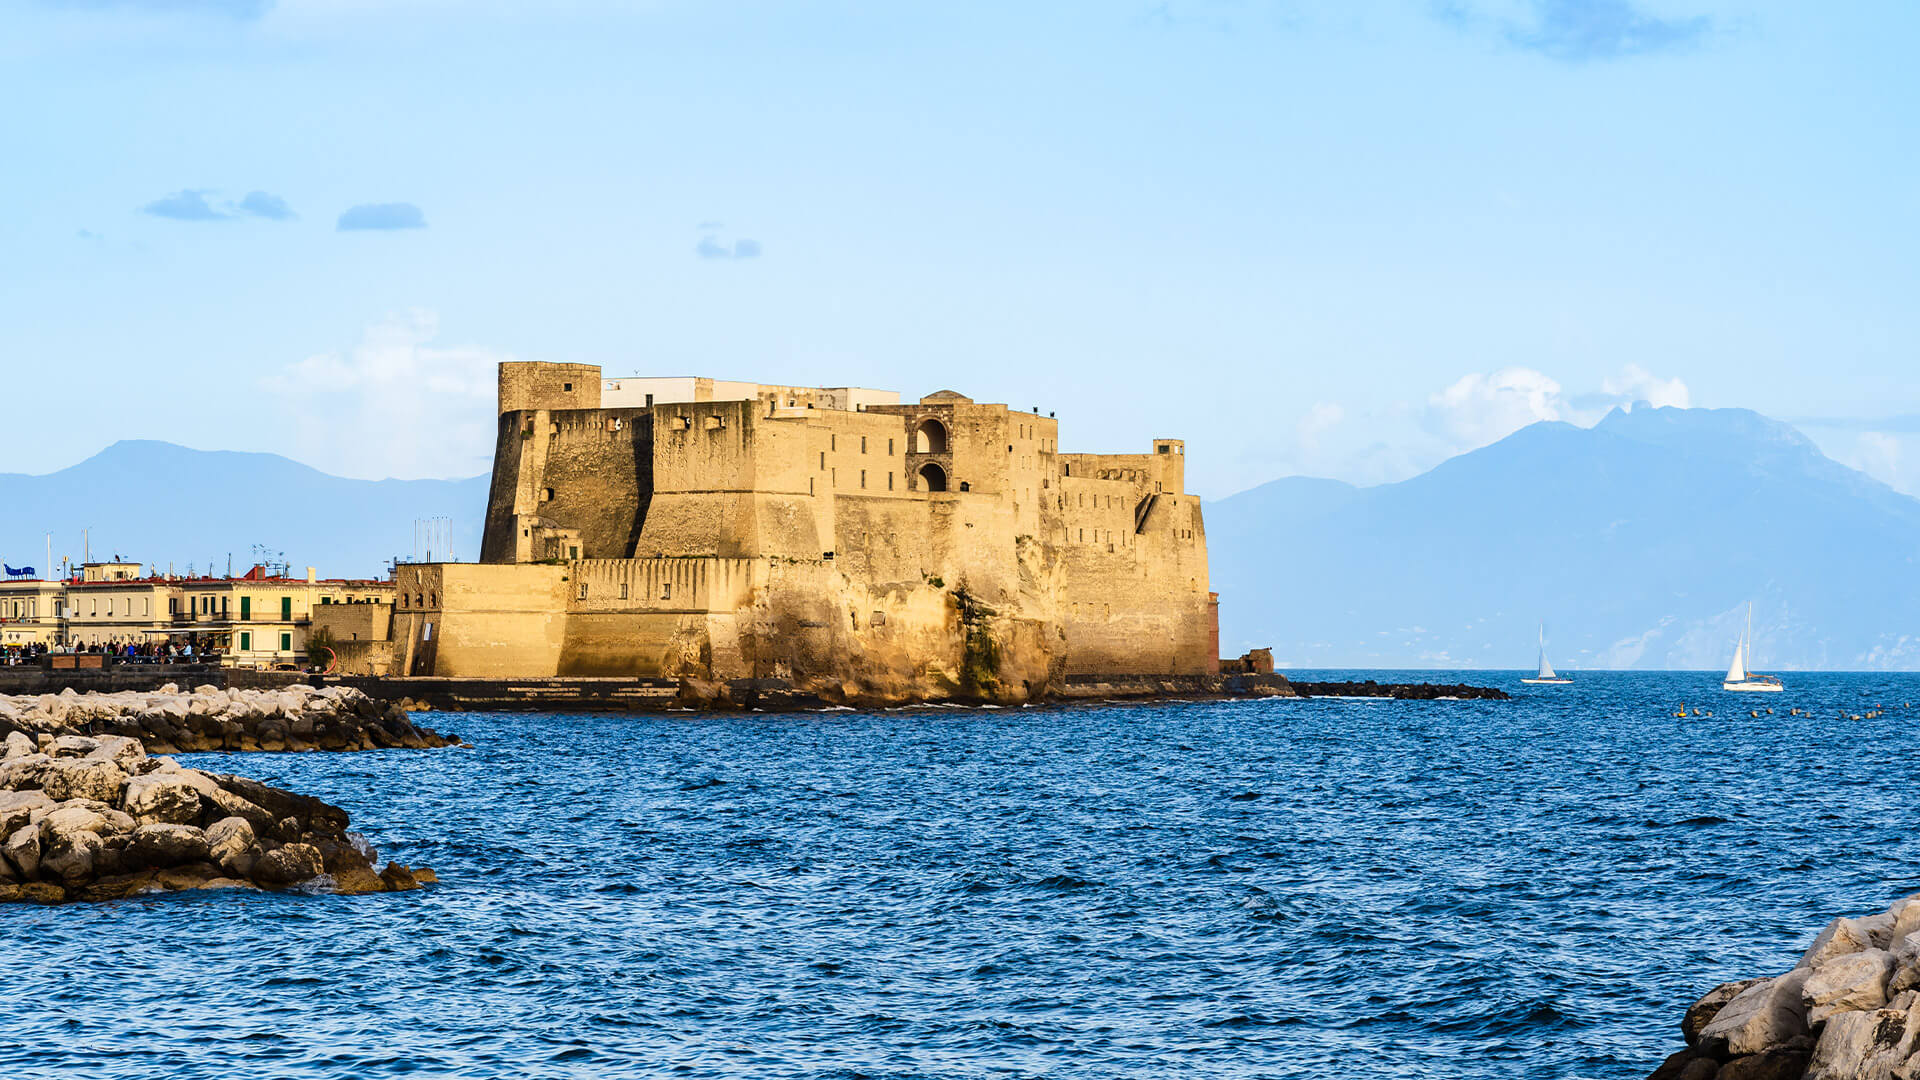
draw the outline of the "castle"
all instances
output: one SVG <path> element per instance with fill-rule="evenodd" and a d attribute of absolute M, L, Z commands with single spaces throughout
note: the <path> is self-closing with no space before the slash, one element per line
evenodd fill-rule
<path fill-rule="evenodd" d="M 604 379 L 596 366 L 509 362 L 500 366 L 497 446 L 480 563 L 399 565 L 392 633 L 395 673 L 454 676 L 655 675 L 720 683 L 769 678 L 840 700 L 1030 699 L 1070 675 L 1217 674 L 1217 619 L 1198 498 L 1184 492 L 1184 443 L 1164 438 L 1140 455 L 1063 454 L 1056 419 L 942 391 L 908 404 L 886 390 L 768 386 L 703 379 Z"/>

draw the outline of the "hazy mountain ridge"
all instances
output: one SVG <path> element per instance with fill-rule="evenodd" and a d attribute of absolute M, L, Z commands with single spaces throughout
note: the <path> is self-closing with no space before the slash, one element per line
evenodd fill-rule
<path fill-rule="evenodd" d="M 1757 664 L 1763 668 L 1920 668 L 1920 564 L 1920 503 L 1826 457 L 1792 427 L 1745 410 L 1642 409 L 1612 412 L 1591 430 L 1563 423 L 1538 423 L 1406 481 L 1329 497 L 1324 481 L 1283 480 L 1208 505 L 1207 522 L 1214 586 L 1222 595 L 1223 652 L 1271 642 L 1280 661 L 1298 666 L 1521 666 L 1531 663 L 1538 620 L 1549 622 L 1550 653 L 1560 667 L 1724 667 L 1750 598 L 1754 601 Z"/>
<path fill-rule="evenodd" d="M 276 454 L 194 450 L 162 441 L 120 441 L 77 465 L 46 475 L 0 474 L 0 557 L 17 568 L 29 564 L 45 574 L 57 572 L 61 556 L 82 557 L 82 529 L 89 529 L 93 558 L 102 559 L 118 554 L 159 569 L 225 570 L 229 554 L 236 574 L 251 565 L 253 544 L 283 552 L 297 574 L 311 564 L 325 577 L 377 576 L 392 557 L 412 553 L 415 519 L 450 517 L 454 528 L 454 555 L 477 557 L 489 479 L 368 481 L 334 477 Z M 46 532 L 54 532 L 53 567 L 46 566 Z"/>

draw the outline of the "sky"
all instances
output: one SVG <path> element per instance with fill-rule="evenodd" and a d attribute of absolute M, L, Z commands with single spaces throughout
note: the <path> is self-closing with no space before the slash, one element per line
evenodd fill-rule
<path fill-rule="evenodd" d="M 1134 452 L 1161 436 L 1187 439 L 1189 486 L 1213 498 L 1293 473 L 1375 484 L 1404 478 L 1540 418 L 1590 423 L 1620 403 L 1750 408 L 1796 423 L 1831 454 L 1909 493 L 1920 493 L 1920 122 L 1910 69 L 1920 4 L 1674 0 L 1170 0 L 929 4 L 786 0 L 0 0 L 0 297 L 0 362 L 10 433 L 0 471 L 48 473 L 127 437 L 284 454 L 342 476 L 460 477 L 489 468 L 495 362 L 511 359 L 601 364 L 608 375 L 662 374 L 961 393 L 1058 413 L 1066 451 Z"/>

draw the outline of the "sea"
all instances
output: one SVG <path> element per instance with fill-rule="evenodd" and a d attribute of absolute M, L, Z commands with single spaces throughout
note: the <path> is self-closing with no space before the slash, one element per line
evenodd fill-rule
<path fill-rule="evenodd" d="M 1920 888 L 1920 676 L 1787 673 L 1784 694 L 1724 694 L 1715 673 L 1574 673 L 1572 686 L 1525 687 L 1518 672 L 1314 672 L 1305 677 L 1464 681 L 1508 689 L 1512 701 L 1258 700 L 1028 708 L 665 715 L 431 714 L 419 718 L 475 748 L 330 754 L 183 755 L 185 765 L 260 778 L 340 804 L 383 857 L 434 868 L 441 884 L 415 893 L 352 897 L 219 893 L 0 911 L 0 1077 L 792 1077 L 825 1078 L 1231 1077 L 1642 1078 L 1679 1046 L 1683 1008 L 1720 981 L 1784 971 L 1832 916 L 1875 911 Z"/>

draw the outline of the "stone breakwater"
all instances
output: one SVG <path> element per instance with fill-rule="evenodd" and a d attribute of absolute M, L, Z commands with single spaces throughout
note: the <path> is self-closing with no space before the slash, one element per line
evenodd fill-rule
<path fill-rule="evenodd" d="M 40 735 L 36 740 L 16 731 L 6 734 L 0 766 L 0 901 L 55 903 L 71 900 L 100 901 L 168 891 L 232 888 L 354 894 L 415 889 L 434 875 L 391 862 L 376 872 L 376 852 L 348 829 L 348 813 L 322 801 L 242 778 L 187 769 L 167 757 L 150 756 L 138 740 L 122 736 Z"/>
<path fill-rule="evenodd" d="M 187 692 L 170 683 L 153 692 L 77 693 L 69 688 L 57 694 L 0 697 L 0 738 L 15 731 L 33 740 L 40 735 L 116 735 L 137 740 L 154 754 L 220 751 L 334 751 L 385 748 L 421 748 L 451 745 L 458 740 L 414 725 L 402 705 L 379 703 L 358 689 L 341 686 L 314 687 L 299 683 L 279 689 L 221 689 L 205 684 Z"/>
<path fill-rule="evenodd" d="M 1459 684 L 1405 683 L 1384 683 L 1368 680 L 1364 682 L 1308 682 L 1294 681 L 1290 684 L 1296 694 L 1303 697 L 1378 697 L 1405 700 L 1434 700 L 1457 699 L 1510 700 L 1509 695 L 1500 689 Z"/>
<path fill-rule="evenodd" d="M 1680 1027 L 1688 1047 L 1670 1056 L 1652 1075 L 1653 1080 L 1909 1080 L 1920 1078 L 1920 894 L 1897 902 L 1884 912 L 1857 918 L 1838 918 L 1821 931 L 1793 969 L 1775 977 L 1738 980 L 1718 986 L 1687 1009 Z"/>

